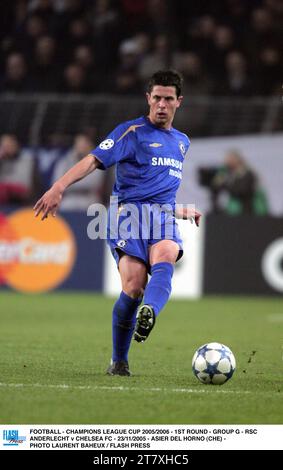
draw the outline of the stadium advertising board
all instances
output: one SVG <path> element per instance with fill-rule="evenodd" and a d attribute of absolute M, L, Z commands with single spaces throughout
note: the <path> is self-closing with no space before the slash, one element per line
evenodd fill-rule
<path fill-rule="evenodd" d="M 282 218 L 240 216 L 242 217 L 208 216 L 206 221 L 205 240 L 204 294 L 236 294 L 259 295 L 282 295 L 283 289 L 283 271 L 282 267 L 283 255 Z"/>
<path fill-rule="evenodd" d="M 84 214 L 70 213 L 55 218 L 51 217 L 42 222 L 35 218 L 32 209 L 22 209 L 12 212 L 2 213 L 0 217 L 0 273 L 1 285 L 25 293 L 38 293 L 60 288 L 66 289 L 101 290 L 102 282 L 101 277 L 103 252 L 100 240 L 94 241 L 88 239 L 86 231 L 87 218 Z"/>

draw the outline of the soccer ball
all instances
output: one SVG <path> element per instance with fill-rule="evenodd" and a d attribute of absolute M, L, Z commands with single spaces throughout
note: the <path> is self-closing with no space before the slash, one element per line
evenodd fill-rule
<path fill-rule="evenodd" d="M 213 342 L 211 343 L 205 344 L 198 348 L 193 357 L 192 362 L 192 369 L 195 376 L 204 384 L 211 384 L 222 385 L 232 377 L 236 367 L 236 363 L 235 358 L 231 350 L 226 346 L 219 343 Z"/>

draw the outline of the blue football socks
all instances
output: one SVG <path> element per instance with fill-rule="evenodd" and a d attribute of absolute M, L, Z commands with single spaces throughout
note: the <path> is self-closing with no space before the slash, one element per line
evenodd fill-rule
<path fill-rule="evenodd" d="M 134 299 L 130 297 L 122 291 L 113 308 L 112 321 L 112 336 L 113 346 L 112 361 L 128 361 L 128 353 L 136 321 L 136 313 L 137 309 L 140 304 L 142 299 Z"/>
<path fill-rule="evenodd" d="M 174 270 L 174 266 L 170 263 L 166 262 L 155 263 L 151 268 L 151 278 L 149 282 L 146 287 L 144 295 L 144 304 L 150 305 L 153 307 L 156 317 L 167 302 L 170 296 L 172 288 L 172 278 Z"/>

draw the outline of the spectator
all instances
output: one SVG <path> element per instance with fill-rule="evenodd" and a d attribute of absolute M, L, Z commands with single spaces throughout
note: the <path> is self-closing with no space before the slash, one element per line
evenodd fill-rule
<path fill-rule="evenodd" d="M 262 215 L 267 215 L 267 202 L 263 190 L 259 188 L 257 178 L 253 170 L 250 169 L 242 157 L 238 152 L 233 150 L 227 153 L 224 162 L 223 168 L 219 169 L 212 180 L 211 185 L 213 200 L 213 208 L 214 212 L 222 212 L 231 215 L 249 214 Z"/>
<path fill-rule="evenodd" d="M 226 58 L 229 52 L 233 50 L 235 46 L 235 39 L 233 29 L 227 26 L 218 26 L 215 31 L 214 36 L 214 49 L 212 57 L 212 61 L 210 63 L 211 71 L 218 79 L 222 77 L 225 70 L 225 64 Z"/>
<path fill-rule="evenodd" d="M 211 89 L 211 83 L 204 72 L 202 62 L 199 56 L 192 52 L 188 52 L 183 54 L 179 61 L 179 63 L 176 68 L 181 71 L 184 80 L 184 84 L 183 88 L 184 92 L 184 96 L 188 96 L 207 95 Z"/>
<path fill-rule="evenodd" d="M 0 204 L 26 204 L 32 201 L 35 190 L 35 172 L 34 157 L 30 151 L 21 149 L 21 147 L 15 135 L 2 135 L 0 139 Z"/>
<path fill-rule="evenodd" d="M 11 42 L 11 46 L 13 49 L 21 52 L 27 60 L 30 58 L 30 53 L 34 50 L 36 42 L 39 38 L 47 33 L 47 26 L 43 19 L 37 15 L 33 14 L 27 17 L 21 28 L 17 28 Z"/>
<path fill-rule="evenodd" d="M 94 4 L 93 9 L 90 13 L 90 17 L 92 20 L 94 42 L 96 47 L 96 53 L 97 63 L 102 74 L 106 74 L 106 76 L 112 72 L 112 67 L 116 65 L 118 49 L 120 43 L 122 39 L 125 39 L 125 29 L 128 32 L 127 28 L 123 28 L 123 24 L 115 7 L 109 0 L 97 0 Z"/>
<path fill-rule="evenodd" d="M 213 43 L 216 29 L 216 25 L 215 20 L 211 15 L 205 15 L 198 18 L 194 19 L 184 39 L 184 45 L 186 49 L 191 49 L 201 57 L 202 57 L 205 63 L 211 64 L 213 67 L 213 50 L 214 52 Z M 180 32 L 180 36 L 185 33 Z"/>
<path fill-rule="evenodd" d="M 115 78 L 115 85 L 114 92 L 120 95 L 132 95 L 137 94 L 142 91 L 142 89 L 137 72 L 133 71 L 122 70 L 117 72 L 117 74 Z"/>
<path fill-rule="evenodd" d="M 253 91 L 248 72 L 246 59 L 242 53 L 238 51 L 233 51 L 228 53 L 225 60 L 225 72 L 224 79 L 219 81 L 216 87 L 215 91 L 217 95 L 244 96 L 250 95 Z"/>
<path fill-rule="evenodd" d="M 32 91 L 32 80 L 28 77 L 26 61 L 23 55 L 19 53 L 12 53 L 7 57 L 4 77 L 0 86 L 1 91 L 16 93 Z"/>
<path fill-rule="evenodd" d="M 152 33 L 160 35 L 168 34 L 173 25 L 170 21 L 169 10 L 169 4 L 170 2 L 162 0 L 148 0 L 147 5 L 147 10 L 149 25 L 149 27 Z"/>
<path fill-rule="evenodd" d="M 88 72 L 92 74 L 92 72 L 93 74 L 95 69 L 94 60 L 94 56 L 93 51 L 91 47 L 87 45 L 80 45 L 74 49 L 74 53 L 73 56 L 74 62 L 82 67 Z"/>
<path fill-rule="evenodd" d="M 33 70 L 35 82 L 35 87 L 36 91 L 45 92 L 56 92 L 58 88 L 59 77 L 58 76 L 58 69 L 56 66 L 55 58 L 56 50 L 56 44 L 54 38 L 50 36 L 42 36 L 36 43 L 35 53 L 33 65 Z"/>
<path fill-rule="evenodd" d="M 140 64 L 139 70 L 139 74 L 142 80 L 147 81 L 148 77 L 152 74 L 154 70 L 160 70 L 165 69 L 169 66 L 170 62 L 170 58 L 169 41 L 167 35 L 161 34 L 155 38 L 154 43 L 153 51 L 145 56 L 144 57 Z"/>
<path fill-rule="evenodd" d="M 68 44 L 68 45 L 72 51 L 75 47 L 76 47 L 83 44 L 91 44 L 92 40 L 92 36 L 91 36 L 89 24 L 82 18 L 75 18 L 71 23 L 69 27 Z"/>
<path fill-rule="evenodd" d="M 255 86 L 257 95 L 277 95 L 281 94 L 282 86 L 282 65 L 280 59 L 280 53 L 278 49 L 271 47 L 267 47 L 260 51 L 259 62 L 257 68 L 258 73 L 256 75 Z"/>
<path fill-rule="evenodd" d="M 86 73 L 84 69 L 79 65 L 72 63 L 65 68 L 64 73 L 64 77 L 60 92 L 64 93 L 87 93 L 90 91 Z"/>
<path fill-rule="evenodd" d="M 109 77 L 108 86 L 110 91 L 112 87 L 112 89 L 115 93 L 124 94 L 138 94 L 141 90 L 139 79 L 137 71 L 140 54 L 139 46 L 138 42 L 134 39 L 130 39 L 122 42 L 119 49 L 120 55 L 120 62 L 113 79 L 113 76 Z"/>
<path fill-rule="evenodd" d="M 85 211 L 92 204 L 96 202 L 103 202 L 104 182 L 104 172 L 99 171 L 90 174 L 85 178 L 69 188 L 61 205 L 61 209 L 67 211 Z M 75 138 L 73 146 L 64 157 L 61 158 L 55 167 L 53 175 L 53 182 L 63 175 L 65 172 L 86 155 L 95 147 L 89 137 L 83 134 L 79 134 Z"/>

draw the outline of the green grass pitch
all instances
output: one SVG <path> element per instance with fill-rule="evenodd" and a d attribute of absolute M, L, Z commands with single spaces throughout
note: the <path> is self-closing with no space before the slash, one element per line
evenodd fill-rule
<path fill-rule="evenodd" d="M 210 297 L 195 301 L 170 301 L 158 319 L 155 328 L 147 342 L 143 344 L 133 343 L 130 355 L 130 366 L 134 377 L 109 377 L 104 374 L 111 355 L 111 312 L 113 300 L 98 295 L 53 293 L 48 295 L 26 296 L 2 291 L 0 295 L 1 340 L 0 347 L 0 424 L 84 424 L 241 424 L 283 424 L 283 362 L 282 357 L 283 349 L 283 300 L 276 298 L 254 298 Z M 231 348 L 237 360 L 237 369 L 232 379 L 222 386 L 202 385 L 193 375 L 191 369 L 191 359 L 196 348 L 202 344 L 211 341 L 222 342 Z"/>

